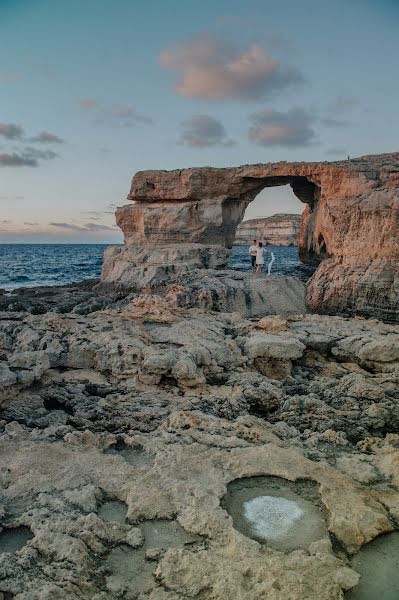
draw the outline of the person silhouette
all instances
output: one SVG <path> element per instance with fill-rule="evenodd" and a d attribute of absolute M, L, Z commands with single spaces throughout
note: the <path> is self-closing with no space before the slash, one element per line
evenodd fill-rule
<path fill-rule="evenodd" d="M 258 244 L 256 258 L 256 272 L 257 274 L 261 273 L 263 265 L 264 265 L 264 252 L 263 243 L 259 241 Z"/>
<path fill-rule="evenodd" d="M 256 261 L 257 251 L 256 240 L 255 238 L 252 242 L 252 244 L 249 249 L 249 253 L 251 257 L 251 265 L 252 271 L 254 274 L 256 267 Z"/>

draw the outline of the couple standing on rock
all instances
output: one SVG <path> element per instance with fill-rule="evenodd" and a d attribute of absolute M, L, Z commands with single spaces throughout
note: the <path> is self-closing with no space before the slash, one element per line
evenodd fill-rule
<path fill-rule="evenodd" d="M 261 273 L 264 263 L 264 249 L 263 244 L 260 240 L 258 244 L 255 238 L 250 246 L 249 253 L 251 257 L 251 264 L 253 273 Z M 268 275 L 270 275 L 272 263 L 273 263 L 275 259 L 273 251 L 271 254 L 271 260 L 268 265 Z"/>

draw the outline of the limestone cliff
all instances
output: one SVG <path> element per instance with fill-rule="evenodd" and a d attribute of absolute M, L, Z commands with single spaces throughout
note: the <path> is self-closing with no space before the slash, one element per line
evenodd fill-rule
<path fill-rule="evenodd" d="M 297 214 L 277 214 L 267 217 L 247 220 L 238 225 L 234 245 L 248 245 L 253 239 L 262 240 L 268 244 L 279 246 L 292 246 L 297 245 L 297 238 L 300 230 L 301 216 Z"/>
<path fill-rule="evenodd" d="M 237 227 L 242 220 L 248 204 L 266 187 L 290 184 L 294 193 L 306 206 L 302 216 L 298 245 L 301 259 L 305 262 L 321 263 L 308 286 L 307 300 L 310 307 L 318 312 L 360 314 L 399 321 L 399 153 L 366 156 L 350 160 L 336 162 L 290 163 L 284 162 L 241 166 L 236 168 L 195 168 L 172 171 L 151 171 L 139 172 L 134 176 L 128 198 L 132 203 L 117 210 L 116 219 L 125 236 L 125 251 L 122 256 L 125 264 L 136 257 L 137 247 L 150 246 L 148 266 L 151 266 L 151 253 L 156 245 L 158 257 L 163 245 L 197 244 L 195 252 L 201 256 L 200 262 L 205 266 L 215 251 L 220 259 L 223 254 L 222 248 L 230 248 L 234 241 Z M 102 281 L 106 283 L 119 284 L 121 277 L 121 265 L 110 268 L 106 256 Z M 176 262 L 170 263 L 165 259 L 162 270 L 177 269 Z"/>

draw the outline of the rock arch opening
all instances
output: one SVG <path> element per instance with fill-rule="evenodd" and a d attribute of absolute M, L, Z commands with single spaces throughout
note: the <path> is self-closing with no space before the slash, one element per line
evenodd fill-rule
<path fill-rule="evenodd" d="M 320 186 L 311 181 L 308 177 L 302 176 L 270 176 L 266 177 L 242 177 L 240 194 L 237 197 L 227 198 L 223 201 L 222 210 L 225 238 L 225 244 L 227 248 L 231 248 L 236 238 L 236 232 L 237 228 L 245 219 L 247 209 L 256 198 L 262 194 L 269 191 L 269 188 L 291 188 L 293 196 L 297 198 L 300 202 L 306 205 L 306 211 L 308 216 L 314 212 L 321 194 Z M 298 213 L 304 213 L 305 206 L 304 205 L 302 210 L 297 210 Z M 271 202 L 272 205 L 272 196 L 270 196 Z"/>
<path fill-rule="evenodd" d="M 273 264 L 273 272 L 280 274 L 296 275 L 307 280 L 313 273 L 320 260 L 328 256 L 327 244 L 321 232 L 316 240 L 307 231 L 308 223 L 314 220 L 313 214 L 321 195 L 320 187 L 304 176 L 272 176 L 265 178 L 245 178 L 243 185 L 251 185 L 252 189 L 244 192 L 239 199 L 226 200 L 224 204 L 224 221 L 232 226 L 225 238 L 225 246 L 231 249 L 229 268 L 241 270 L 250 270 L 247 249 L 253 239 L 260 241 L 272 251 L 276 260 Z M 297 252 L 299 239 L 302 243 L 301 251 Z"/>
<path fill-rule="evenodd" d="M 266 262 L 264 270 L 266 271 L 268 263 L 274 258 L 270 266 L 272 274 L 294 275 L 306 281 L 313 274 L 316 267 L 311 265 L 304 265 L 298 256 L 298 238 L 301 226 L 301 216 L 306 207 L 293 192 L 289 184 L 275 186 L 267 186 L 249 203 L 245 209 L 242 222 L 238 224 L 229 259 L 228 268 L 246 272 L 251 271 L 251 264 L 248 250 L 252 240 L 262 241 L 266 250 Z"/>
<path fill-rule="evenodd" d="M 290 185 L 275 187 L 269 187 L 262 190 L 246 207 L 242 221 L 237 227 L 234 245 L 249 244 L 253 238 L 261 241 L 265 244 L 280 246 L 296 246 L 300 227 L 301 215 L 306 206 L 293 194 Z"/>

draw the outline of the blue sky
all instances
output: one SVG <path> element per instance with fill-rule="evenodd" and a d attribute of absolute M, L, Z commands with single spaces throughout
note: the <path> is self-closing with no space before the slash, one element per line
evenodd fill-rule
<path fill-rule="evenodd" d="M 202 165 L 224 166 L 284 160 L 336 160 L 350 156 L 398 150 L 399 128 L 399 79 L 397 74 L 399 50 L 399 2 L 362 0 L 278 0 L 203 0 L 199 2 L 171 0 L 140 3 L 133 0 L 0 0 L 0 242 L 69 241 L 113 242 L 122 239 L 114 224 L 114 206 L 125 204 L 132 174 L 141 169 L 169 169 Z M 275 188 L 264 192 L 248 207 L 247 216 L 261 216 L 286 211 L 301 212 L 302 206 L 287 188 Z"/>

